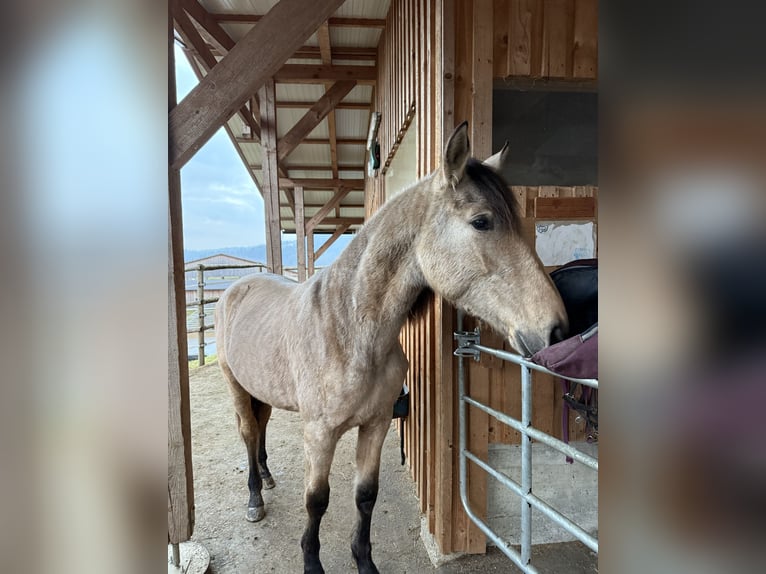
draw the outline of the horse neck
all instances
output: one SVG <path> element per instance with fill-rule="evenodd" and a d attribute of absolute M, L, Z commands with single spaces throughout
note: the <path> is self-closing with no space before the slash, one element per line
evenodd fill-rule
<path fill-rule="evenodd" d="M 361 332 L 371 328 L 375 339 L 384 336 L 396 338 L 419 293 L 425 288 L 426 284 L 415 255 L 414 244 L 426 212 L 430 179 L 425 179 L 390 200 L 363 227 L 341 256 L 328 270 L 328 280 L 335 285 L 337 309 L 346 314 L 352 330 L 355 325 Z"/>

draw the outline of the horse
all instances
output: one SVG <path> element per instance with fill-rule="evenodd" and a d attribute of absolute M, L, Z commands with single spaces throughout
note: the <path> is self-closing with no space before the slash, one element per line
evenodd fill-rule
<path fill-rule="evenodd" d="M 539 260 L 520 235 L 518 208 L 506 185 L 494 169 L 471 157 L 467 121 L 457 127 L 447 142 L 440 168 L 386 202 L 365 224 L 335 262 L 301 283 L 272 274 L 253 274 L 236 281 L 222 295 L 215 311 L 219 362 L 233 399 L 238 429 L 246 447 L 249 464 L 249 498 L 246 519 L 255 523 L 265 517 L 262 489 L 275 486 L 267 464 L 266 429 L 273 407 L 301 413 L 305 455 L 305 506 L 308 518 L 301 540 L 305 573 L 321 574 L 319 527 L 330 497 L 328 479 L 337 441 L 347 431 L 357 426 L 355 493 L 356 515 L 351 547 L 359 574 L 378 574 L 371 552 L 370 535 L 371 516 L 377 498 L 381 450 L 409 364 L 399 342 L 399 332 L 416 302 L 429 290 L 475 316 L 509 339 L 514 347 L 528 356 L 563 337 L 568 325 L 563 303 Z"/>

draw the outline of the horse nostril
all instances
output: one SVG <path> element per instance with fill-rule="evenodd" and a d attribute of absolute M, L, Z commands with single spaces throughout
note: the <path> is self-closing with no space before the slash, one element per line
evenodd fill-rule
<path fill-rule="evenodd" d="M 550 334 L 550 340 L 549 344 L 552 345 L 562 341 L 565 339 L 565 329 L 558 323 L 552 330 Z"/>

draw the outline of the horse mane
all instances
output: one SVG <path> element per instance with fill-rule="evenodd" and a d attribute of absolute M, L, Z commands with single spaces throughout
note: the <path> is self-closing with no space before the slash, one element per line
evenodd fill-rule
<path fill-rule="evenodd" d="M 474 158 L 470 158 L 467 163 L 465 173 L 477 186 L 483 193 L 483 197 L 487 202 L 501 224 L 507 225 L 513 230 L 520 230 L 520 220 L 519 207 L 506 182 L 496 171 Z"/>

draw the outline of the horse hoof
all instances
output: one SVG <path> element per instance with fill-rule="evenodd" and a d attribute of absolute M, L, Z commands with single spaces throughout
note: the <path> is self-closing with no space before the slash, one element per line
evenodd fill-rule
<path fill-rule="evenodd" d="M 273 478 L 274 477 L 269 476 L 262 479 L 262 488 L 267 490 L 272 489 L 276 486 L 276 484 Z"/>
<path fill-rule="evenodd" d="M 380 574 L 375 564 L 370 561 L 365 563 L 357 564 L 359 574 Z"/>
<path fill-rule="evenodd" d="M 257 522 L 261 520 L 265 517 L 265 509 L 263 505 L 258 507 L 252 507 L 248 508 L 246 516 L 246 520 L 250 522 Z"/>

